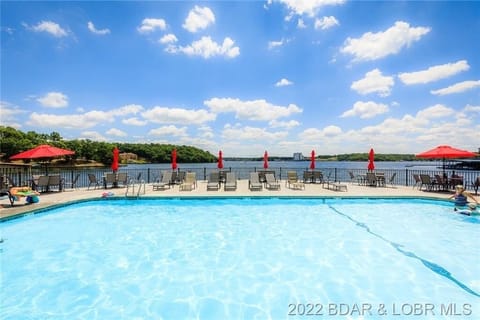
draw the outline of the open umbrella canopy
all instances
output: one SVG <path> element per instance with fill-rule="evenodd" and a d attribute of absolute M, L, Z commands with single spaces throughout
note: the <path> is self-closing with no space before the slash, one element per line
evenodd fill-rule
<path fill-rule="evenodd" d="M 221 149 L 219 152 L 217 167 L 220 169 L 222 169 L 224 167 L 223 164 L 223 157 Z"/>
<path fill-rule="evenodd" d="M 118 171 L 119 165 L 119 150 L 116 146 L 113 150 L 113 159 L 111 167 L 113 172 L 114 172 Z"/>
<path fill-rule="evenodd" d="M 313 149 L 311 152 L 311 158 L 310 169 L 313 170 L 315 169 L 315 152 Z"/>
<path fill-rule="evenodd" d="M 367 169 L 370 171 L 373 171 L 375 169 L 374 158 L 374 152 L 373 148 L 371 148 L 369 154 L 369 161 Z"/>
<path fill-rule="evenodd" d="M 172 170 L 176 170 L 177 168 L 177 156 L 176 149 L 173 149 L 171 154 L 172 166 Z"/>
<path fill-rule="evenodd" d="M 76 152 L 66 149 L 59 148 L 44 144 L 46 145 L 40 145 L 34 148 L 17 154 L 10 157 L 10 160 L 29 159 L 42 159 L 54 158 L 69 155 L 74 155 Z"/>
<path fill-rule="evenodd" d="M 264 156 L 264 161 L 263 165 L 264 169 L 268 169 L 268 155 L 267 151 L 265 151 Z"/>
<path fill-rule="evenodd" d="M 437 159 L 454 158 L 469 158 L 477 156 L 472 152 L 451 147 L 447 145 L 442 145 L 427 151 L 417 154 L 416 157 L 423 158 Z"/>

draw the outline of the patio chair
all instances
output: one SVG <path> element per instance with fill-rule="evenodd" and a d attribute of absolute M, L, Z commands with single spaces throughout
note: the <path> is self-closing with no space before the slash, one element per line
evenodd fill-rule
<path fill-rule="evenodd" d="M 396 177 L 396 174 L 398 173 L 394 172 L 390 177 L 388 182 L 393 188 L 394 186 L 394 181 Z"/>
<path fill-rule="evenodd" d="M 162 171 L 162 175 L 161 179 L 160 179 L 155 182 L 154 182 L 152 186 L 154 191 L 160 190 L 164 190 L 171 187 L 171 185 L 172 171 L 170 171 L 164 170 L 166 171 Z"/>
<path fill-rule="evenodd" d="M 323 184 L 323 179 L 324 181 L 323 174 L 321 171 L 314 171 L 313 173 L 313 177 L 312 182 L 315 183 Z"/>
<path fill-rule="evenodd" d="M 220 173 L 217 171 L 215 171 L 210 173 L 209 178 L 207 182 L 207 191 L 214 190 L 219 190 L 220 186 Z"/>
<path fill-rule="evenodd" d="M 287 179 L 285 183 L 285 186 L 291 189 L 300 190 L 298 189 L 303 189 L 305 188 L 305 184 L 299 180 L 298 176 L 296 171 L 288 171 L 287 174 Z"/>
<path fill-rule="evenodd" d="M 185 181 L 186 177 L 186 172 L 184 171 L 178 171 L 175 176 L 174 178 L 172 174 L 172 179 L 174 179 L 174 184 L 178 184 L 180 185 Z"/>
<path fill-rule="evenodd" d="M 114 173 L 106 173 L 103 179 L 104 180 L 103 182 L 105 190 L 107 188 L 108 188 L 109 185 L 113 188 L 117 182 L 116 174 Z"/>
<path fill-rule="evenodd" d="M 89 180 L 89 184 L 87 190 L 93 185 L 95 190 L 96 189 L 98 188 L 96 187 L 100 187 L 100 184 L 95 175 L 91 173 L 89 173 L 88 176 Z"/>
<path fill-rule="evenodd" d="M 280 185 L 277 181 L 272 173 L 268 173 L 264 175 L 266 180 L 265 184 L 266 188 L 270 190 L 280 190 Z"/>
<path fill-rule="evenodd" d="M 250 178 L 248 184 L 249 190 L 254 191 L 261 191 L 263 188 L 262 184 L 259 179 L 259 175 L 258 172 L 250 172 Z"/>
<path fill-rule="evenodd" d="M 369 186 L 377 186 L 377 179 L 375 173 L 371 172 L 367 172 L 366 175 L 366 184 Z"/>
<path fill-rule="evenodd" d="M 309 171 L 304 171 L 303 176 L 303 182 L 306 183 L 312 183 L 313 181 L 313 172 Z"/>
<path fill-rule="evenodd" d="M 56 190 L 60 192 L 63 191 L 63 180 L 60 175 L 53 175 L 49 176 L 48 186 L 48 190 L 52 192 L 52 188 L 58 189 Z"/>
<path fill-rule="evenodd" d="M 119 172 L 117 175 L 117 186 L 119 186 L 119 184 L 122 184 L 123 187 L 127 186 L 128 180 L 128 176 L 126 172 Z"/>
<path fill-rule="evenodd" d="M 237 188 L 237 180 L 234 172 L 227 172 L 226 176 L 226 180 L 224 184 L 224 191 L 235 191 Z"/>
<path fill-rule="evenodd" d="M 475 190 L 475 195 L 477 195 L 479 187 L 480 187 L 480 176 L 478 176 L 475 181 L 472 185 L 473 185 L 473 189 Z"/>
<path fill-rule="evenodd" d="M 436 184 L 440 188 L 441 186 L 442 190 L 447 190 L 448 188 L 449 182 L 448 184 L 448 179 L 445 178 L 438 174 L 435 174 L 434 176 Z"/>
<path fill-rule="evenodd" d="M 49 176 L 43 175 L 41 176 L 39 176 L 37 181 L 36 184 L 36 190 L 40 192 L 44 192 L 48 191 L 49 187 Z"/>
<path fill-rule="evenodd" d="M 180 191 L 191 191 L 196 188 L 196 173 L 194 172 L 187 172 L 185 176 L 185 180 L 184 181 L 180 186 Z"/>
<path fill-rule="evenodd" d="M 77 173 L 72 181 L 66 181 L 63 183 L 64 187 L 65 188 L 70 187 L 72 189 L 78 189 L 78 188 L 77 184 L 79 179 L 81 175 L 80 173 Z"/>
<path fill-rule="evenodd" d="M 425 191 L 433 191 L 437 186 L 436 182 L 428 175 L 426 174 L 420 174 L 421 183 L 420 190 L 421 190 L 424 185 L 425 187 Z"/>

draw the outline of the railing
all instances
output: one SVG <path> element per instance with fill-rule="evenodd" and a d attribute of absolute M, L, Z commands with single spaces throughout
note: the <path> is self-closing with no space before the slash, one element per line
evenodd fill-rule
<path fill-rule="evenodd" d="M 105 173 L 111 172 L 111 169 L 107 167 L 97 168 L 80 168 L 76 167 L 68 168 L 48 168 L 48 174 L 60 174 L 64 182 L 68 182 L 73 181 L 76 175 L 80 174 L 76 185 L 79 187 L 87 187 L 89 184 L 88 174 L 91 173 L 95 175 L 100 182 Z M 29 166 L 3 165 L 0 165 L 0 175 L 4 175 L 9 176 L 16 186 L 27 185 L 31 183 L 32 175 L 45 175 L 45 168 L 33 168 Z M 442 169 L 432 170 L 421 170 L 405 168 L 406 169 L 383 169 L 375 171 L 384 173 L 387 184 L 390 184 L 389 178 L 396 172 L 392 185 L 413 186 L 415 182 L 413 174 L 427 174 L 431 176 L 436 174 L 443 175 Z M 367 169 L 359 169 L 339 168 L 333 167 L 331 168 L 322 168 L 316 170 L 322 172 L 323 176 L 329 180 L 343 182 L 356 182 L 351 179 L 350 172 L 355 176 L 360 175 L 366 175 Z M 141 176 L 146 184 L 151 183 L 160 178 L 161 172 L 168 169 L 163 169 L 147 167 L 143 168 L 130 168 L 126 167 L 120 169 L 119 172 L 126 172 L 130 179 Z M 267 169 L 274 172 L 277 179 L 286 180 L 288 171 L 295 171 L 299 177 L 303 177 L 304 171 L 311 171 L 307 168 L 276 167 Z M 480 175 L 480 171 L 468 170 L 455 170 L 456 174 L 462 176 L 464 185 L 468 189 L 473 189 L 473 185 L 475 181 Z M 259 172 L 264 170 L 263 168 L 241 167 L 228 167 L 221 170 L 235 172 L 237 179 L 248 179 L 251 171 Z M 186 167 L 181 170 L 186 171 L 195 172 L 198 180 L 207 180 L 210 172 L 219 170 L 215 168 L 199 167 Z M 445 173 L 450 177 L 454 170 L 446 170 Z"/>

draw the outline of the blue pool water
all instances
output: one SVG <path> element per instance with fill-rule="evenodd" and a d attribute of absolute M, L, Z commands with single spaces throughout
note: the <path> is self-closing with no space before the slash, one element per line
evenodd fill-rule
<path fill-rule="evenodd" d="M 462 318 L 479 319 L 480 282 L 478 233 L 480 218 L 454 214 L 450 204 L 437 201 L 416 200 L 274 199 L 203 199 L 195 200 L 165 199 L 161 200 L 113 200 L 85 202 L 1 223 L 0 259 L 1 264 L 0 293 L 0 319 L 265 319 L 342 318 L 347 319 Z"/>

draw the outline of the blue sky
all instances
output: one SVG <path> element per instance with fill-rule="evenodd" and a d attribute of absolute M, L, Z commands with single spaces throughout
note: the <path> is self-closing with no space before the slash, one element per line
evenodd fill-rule
<path fill-rule="evenodd" d="M 216 153 L 221 149 L 225 156 L 262 156 L 265 149 L 271 155 L 288 156 L 296 152 L 324 154 L 367 152 L 372 146 L 377 153 L 418 153 L 444 143 L 476 152 L 480 146 L 480 2 L 416 1 L 372 1 L 313 0 L 309 1 L 276 0 L 268 1 L 44 2 L 1 2 L 1 105 L 0 124 L 41 133 L 59 132 L 65 139 L 86 139 L 115 142 L 149 142 L 191 145 Z"/>

